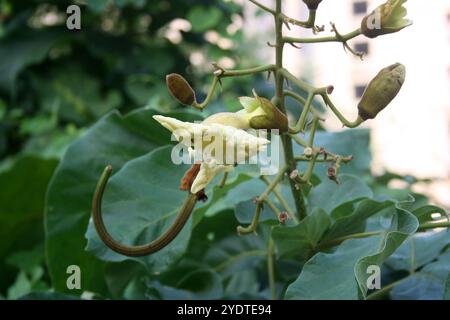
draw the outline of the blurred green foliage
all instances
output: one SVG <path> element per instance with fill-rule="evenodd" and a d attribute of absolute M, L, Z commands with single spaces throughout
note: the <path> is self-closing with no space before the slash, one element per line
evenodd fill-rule
<path fill-rule="evenodd" d="M 165 89 L 165 75 L 171 72 L 182 73 L 199 88 L 200 97 L 204 86 L 208 82 L 209 62 L 217 61 L 224 57 L 233 57 L 237 64 L 246 64 L 245 60 L 237 59 L 246 46 L 239 46 L 243 34 L 239 28 L 230 34 L 226 29 L 240 14 L 241 8 L 235 4 L 204 0 L 154 1 L 136 0 L 42 1 L 38 0 L 26 1 L 0 0 L 0 160 L 0 233 L 2 241 L 0 248 L 0 295 L 13 298 L 41 287 L 41 279 L 50 286 L 47 270 L 43 260 L 44 248 L 43 219 L 46 188 L 54 169 L 70 143 L 79 137 L 100 118 L 113 110 L 120 110 L 123 114 L 142 107 L 165 111 L 181 109 Z M 66 27 L 66 9 L 71 3 L 81 6 L 81 30 L 70 31 Z M 206 41 L 203 33 L 212 28 L 235 44 L 232 48 L 223 49 Z M 15 255 L 22 252 L 24 258 L 29 254 L 39 252 L 42 258 L 26 270 L 16 263 Z M 205 65 L 199 70 L 191 67 L 190 59 L 193 52 L 197 52 L 206 58 Z M 217 103 L 233 109 L 233 99 L 239 92 L 221 96 Z M 252 79 L 241 79 L 233 82 L 243 91 L 251 86 Z M 178 18 L 190 22 L 191 27 L 180 30 L 172 22 Z M 182 38 L 175 41 L 168 36 L 170 29 Z M 160 141 L 168 141 L 169 135 L 163 134 Z"/>

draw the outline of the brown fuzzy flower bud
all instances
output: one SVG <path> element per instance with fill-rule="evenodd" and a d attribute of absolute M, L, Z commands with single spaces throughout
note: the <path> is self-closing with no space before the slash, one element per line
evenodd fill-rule
<path fill-rule="evenodd" d="M 321 2 L 323 1 L 321 0 L 303 0 L 303 2 L 307 5 L 308 9 L 312 10 L 316 10 Z"/>
<path fill-rule="evenodd" d="M 401 88 L 404 82 L 406 73 L 405 66 L 399 63 L 396 63 L 381 70 L 373 80 L 369 84 L 365 91 L 361 100 L 358 105 L 359 116 L 364 120 L 375 118 L 379 112 L 383 110 L 397 95 Z"/>
<path fill-rule="evenodd" d="M 169 90 L 173 97 L 183 104 L 188 106 L 192 106 L 196 101 L 195 93 L 194 91 L 185 78 L 178 74 L 173 73 L 166 76 L 166 83 Z"/>

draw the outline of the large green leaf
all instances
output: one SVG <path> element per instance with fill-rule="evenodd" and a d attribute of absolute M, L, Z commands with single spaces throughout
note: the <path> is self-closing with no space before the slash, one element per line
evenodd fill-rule
<path fill-rule="evenodd" d="M 450 265 L 449 252 L 441 253 L 450 243 L 450 234 L 446 231 L 437 232 L 431 231 L 429 232 L 416 234 L 405 242 L 397 250 L 386 262 L 387 266 L 396 271 L 405 271 L 410 272 L 408 276 L 398 281 L 391 292 L 391 298 L 396 299 L 416 299 L 420 300 L 427 299 L 442 299 L 446 280 L 446 272 L 450 273 Z"/>
<path fill-rule="evenodd" d="M 419 225 L 417 218 L 408 211 L 403 209 L 399 205 L 396 208 L 396 213 L 393 217 L 390 228 L 384 233 L 381 240 L 377 246 L 376 252 L 361 258 L 357 263 L 355 267 L 355 273 L 362 295 L 366 296 L 368 288 L 367 287 L 367 280 L 370 275 L 368 272 L 370 266 L 376 265 L 380 267 L 389 256 L 394 253 L 399 246 L 411 235 L 416 231 Z"/>
<path fill-rule="evenodd" d="M 116 240 L 127 245 L 134 245 L 148 243 L 155 239 L 172 224 L 188 192 L 179 191 L 179 184 L 184 173 L 189 167 L 185 165 L 174 165 L 171 160 L 171 145 L 156 149 L 148 154 L 130 161 L 110 179 L 103 200 L 103 215 L 109 231 Z M 189 220 L 187 224 L 173 241 L 161 251 L 145 257 L 136 259 L 144 264 L 150 273 L 159 273 L 176 260 L 183 254 L 188 244 L 191 228 Z M 130 258 L 116 253 L 106 247 L 99 238 L 91 220 L 86 237 L 88 241 L 87 250 L 93 253 L 103 261 L 123 261 Z"/>
<path fill-rule="evenodd" d="M 332 253 L 318 253 L 306 263 L 300 275 L 288 288 L 286 294 L 286 299 L 357 299 L 366 294 L 367 266 L 372 265 L 380 265 L 407 237 L 417 229 L 418 225 L 417 219 L 409 212 L 397 207 L 391 207 L 391 226 L 378 235 L 362 239 L 355 239 L 347 240 Z"/>
<path fill-rule="evenodd" d="M 285 295 L 285 299 L 318 300 L 325 299 L 329 300 L 352 299 L 358 299 L 359 295 L 358 285 L 355 280 L 354 271 L 354 266 L 360 257 L 368 253 L 372 252 L 373 248 L 378 242 L 378 237 L 355 240 L 347 240 L 332 254 L 319 253 L 306 263 L 299 277 L 289 286 Z"/>
<path fill-rule="evenodd" d="M 328 179 L 323 181 L 320 185 L 313 189 L 311 191 L 308 197 L 309 208 L 320 208 L 333 215 L 333 211 L 346 204 L 359 200 L 372 197 L 372 192 L 366 184 L 357 177 L 349 175 L 342 175 L 339 177 L 340 183 L 338 184 Z"/>
<path fill-rule="evenodd" d="M 8 282 L 11 282 L 14 271 L 5 264 L 6 257 L 15 252 L 29 249 L 44 239 L 43 221 L 45 193 L 46 187 L 57 164 L 57 160 L 47 160 L 29 156 L 17 158 L 8 168 L 3 169 L 0 173 L 0 275 L 0 289 L 4 289 Z M 39 254 L 44 255 L 43 249 Z"/>
<path fill-rule="evenodd" d="M 388 207 L 393 205 L 393 203 L 388 201 L 382 202 L 378 202 L 368 199 L 359 202 L 355 210 L 349 215 L 338 218 L 322 239 L 323 242 L 330 241 L 337 238 L 346 236 L 352 234 L 363 232 L 366 228 L 366 220 L 370 217 L 381 212 L 384 209 Z"/>
<path fill-rule="evenodd" d="M 156 147 L 166 144 L 170 141 L 170 134 L 156 122 L 152 119 L 153 111 L 149 110 L 139 110 L 123 117 L 116 112 L 110 114 L 99 121 L 80 138 L 69 147 L 54 175 L 48 189 L 46 217 L 47 255 L 49 270 L 55 289 L 67 293 L 66 283 L 67 277 L 66 270 L 69 265 L 78 265 L 82 272 L 82 290 L 104 293 L 106 287 L 103 276 L 104 268 L 104 263 L 85 251 L 86 241 L 84 236 L 90 215 L 92 196 L 98 179 L 106 164 L 112 164 L 115 173 L 119 172 L 120 168 L 128 162 L 149 152 Z M 169 114 L 169 116 L 192 121 L 199 118 L 193 114 Z"/>
<path fill-rule="evenodd" d="M 439 207 L 431 205 L 427 205 L 415 209 L 411 212 L 418 218 L 419 222 L 419 223 L 423 223 L 428 222 L 435 220 L 432 215 L 437 213 L 438 214 L 439 214 L 441 218 L 447 218 L 448 220 L 448 213 L 443 209 Z"/>
<path fill-rule="evenodd" d="M 432 232 L 418 233 L 403 243 L 396 251 L 386 262 L 387 266 L 395 270 L 401 270 L 411 272 L 413 272 L 436 259 L 440 254 L 444 248 L 450 244 L 450 234 L 446 231 L 435 232 L 431 231 Z"/>
<path fill-rule="evenodd" d="M 391 299 L 412 300 L 440 300 L 445 298 L 445 289 L 447 280 L 450 275 L 450 251 L 446 251 L 444 254 L 440 255 L 437 261 L 426 265 L 419 271 L 412 274 L 398 283 L 391 291 Z"/>
<path fill-rule="evenodd" d="M 172 269 L 164 275 L 162 281 L 169 284 L 164 284 L 158 280 L 151 281 L 147 284 L 148 288 L 147 295 L 150 299 L 175 300 L 220 299 L 223 295 L 222 279 L 215 270 L 208 267 L 197 262 L 187 261 L 183 261 L 185 262 Z"/>
<path fill-rule="evenodd" d="M 227 297 L 249 296 L 268 297 L 260 293 L 262 288 L 260 281 L 261 269 L 265 271 L 266 265 L 265 261 L 267 254 L 265 243 L 267 239 L 267 229 L 259 228 L 258 235 L 240 236 L 236 233 L 236 221 L 232 210 L 225 210 L 204 218 L 195 226 L 190 239 L 188 251 L 180 261 L 160 275 L 152 275 L 150 281 L 147 282 L 148 290 L 147 296 L 152 299 L 170 298 L 175 299 L 215 299 Z"/>
<path fill-rule="evenodd" d="M 289 227 L 277 226 L 272 229 L 272 237 L 276 245 L 278 256 L 283 259 L 294 259 L 305 263 L 313 253 L 316 246 L 329 227 L 331 223 L 329 216 L 324 210 L 318 209 L 313 212 L 304 219 L 297 225 L 293 227 Z"/>

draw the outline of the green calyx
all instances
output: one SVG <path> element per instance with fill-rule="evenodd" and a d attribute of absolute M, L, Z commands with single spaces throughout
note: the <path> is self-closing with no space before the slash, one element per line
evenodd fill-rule
<path fill-rule="evenodd" d="M 265 98 L 259 97 L 254 91 L 254 98 L 248 97 L 241 97 L 240 101 L 244 108 L 244 109 L 236 113 L 244 118 L 248 120 L 250 127 L 254 129 L 278 129 L 281 133 L 288 132 L 288 119 L 272 102 Z"/>
<path fill-rule="evenodd" d="M 364 120 L 375 118 L 379 112 L 383 110 L 398 94 L 404 82 L 406 71 L 405 66 L 399 63 L 396 63 L 381 70 L 373 80 L 369 84 L 365 91 L 361 100 L 358 105 L 359 117 Z"/>
<path fill-rule="evenodd" d="M 402 5 L 408 0 L 388 0 L 387 2 L 377 8 L 370 14 L 363 18 L 361 25 L 361 33 L 370 38 L 375 38 L 381 35 L 393 33 L 397 32 L 408 26 L 412 25 L 412 21 L 405 18 L 407 14 L 407 9 Z"/>

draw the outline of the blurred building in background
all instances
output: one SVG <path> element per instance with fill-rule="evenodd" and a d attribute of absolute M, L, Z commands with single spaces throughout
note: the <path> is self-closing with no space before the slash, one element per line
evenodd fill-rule
<path fill-rule="evenodd" d="M 414 21 L 413 25 L 396 34 L 370 39 L 361 36 L 349 42 L 352 47 L 366 54 L 363 61 L 349 53 L 345 53 L 340 43 L 306 44 L 299 50 L 286 45 L 285 58 L 285 65 L 293 72 L 317 86 L 334 85 L 333 101 L 350 120 L 357 116 L 357 104 L 368 82 L 384 67 L 396 62 L 405 63 L 407 70 L 407 78 L 401 92 L 391 105 L 374 120 L 367 122 L 365 126 L 372 128 L 373 171 L 378 174 L 389 171 L 401 174 L 409 174 L 421 178 L 434 178 L 435 182 L 417 187 L 419 192 L 424 192 L 432 196 L 433 200 L 450 207 L 450 30 L 450 0 L 433 1 L 433 5 L 427 0 L 413 0 L 406 3 L 409 18 Z M 318 11 L 317 25 L 325 25 L 327 35 L 330 30 L 330 22 L 336 23 L 337 30 L 341 33 L 347 33 L 358 28 L 363 17 L 385 1 L 381 0 L 324 0 Z M 255 37 L 259 34 L 263 35 L 261 41 L 262 47 L 273 26 L 271 17 L 263 15 L 255 17 L 255 7 L 247 1 L 242 1 L 247 3 L 247 20 L 249 36 Z M 294 18 L 304 20 L 308 15 L 302 0 L 285 0 L 284 4 L 285 12 Z M 310 31 L 292 27 L 292 30 L 285 30 L 286 34 L 299 37 L 313 36 Z M 327 128 L 331 130 L 341 130 L 341 125 L 333 115 L 329 114 L 326 123 Z M 261 0 L 262 3 L 273 6 L 274 0 Z"/>

